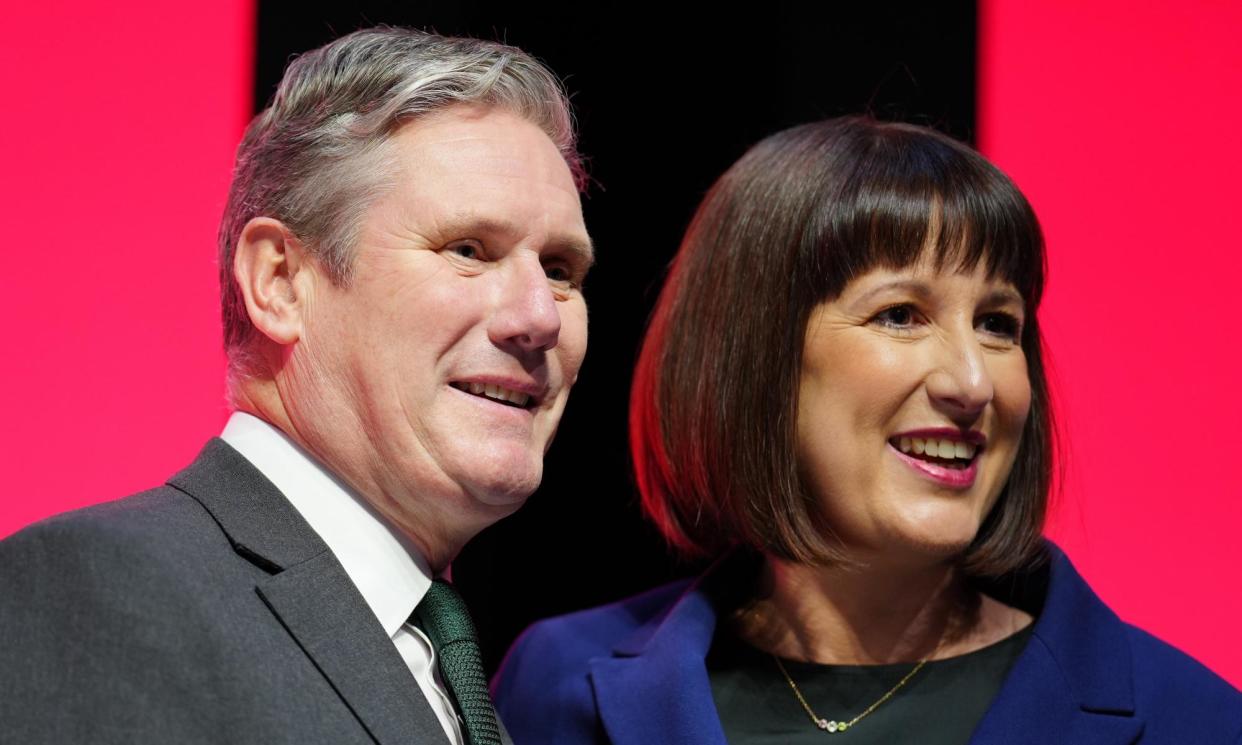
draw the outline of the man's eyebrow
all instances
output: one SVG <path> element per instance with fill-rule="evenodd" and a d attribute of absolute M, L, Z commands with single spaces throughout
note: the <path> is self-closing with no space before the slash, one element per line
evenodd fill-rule
<path fill-rule="evenodd" d="M 583 271 L 592 267 L 595 262 L 595 254 L 592 242 L 589 237 L 584 241 L 576 237 L 563 237 L 553 236 L 550 243 L 561 251 L 574 255 L 580 264 Z"/>
<path fill-rule="evenodd" d="M 522 231 L 512 222 L 501 219 L 465 214 L 451 219 L 442 227 L 442 231 L 465 237 L 476 235 L 482 237 L 491 236 L 519 236 Z M 584 238 L 576 235 L 552 233 L 548 238 L 547 244 L 556 251 L 575 255 L 585 271 L 595 263 L 595 252 L 589 236 Z"/>

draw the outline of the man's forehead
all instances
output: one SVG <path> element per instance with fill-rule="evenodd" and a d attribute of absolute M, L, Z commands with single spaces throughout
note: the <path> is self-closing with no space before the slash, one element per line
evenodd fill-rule
<path fill-rule="evenodd" d="M 454 170 L 466 169 L 476 173 L 499 176 L 527 177 L 534 173 L 550 183 L 567 184 L 576 196 L 571 170 L 555 144 L 542 129 L 528 119 L 499 108 L 481 108 L 476 106 L 458 105 L 416 120 L 402 127 L 392 138 L 399 143 L 402 157 L 413 166 L 438 167 Z"/>
<path fill-rule="evenodd" d="M 456 117 L 441 114 L 432 120 L 412 122 L 392 137 L 393 145 L 387 155 L 395 165 L 398 189 L 439 195 L 441 202 L 459 196 L 462 201 L 483 200 L 516 206 L 513 192 L 529 201 L 541 202 L 570 218 L 581 220 L 580 196 L 571 171 L 562 154 L 543 131 L 525 119 L 496 110 L 482 117 L 471 115 Z"/>

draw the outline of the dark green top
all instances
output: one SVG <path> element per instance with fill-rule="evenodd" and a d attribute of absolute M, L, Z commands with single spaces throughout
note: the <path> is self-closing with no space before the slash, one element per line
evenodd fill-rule
<path fill-rule="evenodd" d="M 707 661 L 712 691 L 727 740 L 732 745 L 795 745 L 799 743 L 854 745 L 917 743 L 921 745 L 965 745 L 997 693 L 1008 671 L 1029 640 L 1031 626 L 977 652 L 929 662 L 886 702 L 845 732 L 829 733 L 817 728 L 799 702 L 771 656 L 739 640 L 728 628 L 718 628 Z M 879 665 L 822 665 L 781 660 L 816 715 L 827 720 L 851 720 L 886 693 L 914 668 L 913 664 Z"/>

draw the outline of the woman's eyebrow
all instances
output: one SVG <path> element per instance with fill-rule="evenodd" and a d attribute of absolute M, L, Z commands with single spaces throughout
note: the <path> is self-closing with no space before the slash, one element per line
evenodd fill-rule
<path fill-rule="evenodd" d="M 1010 303 L 1025 307 L 1025 300 L 1019 292 L 1011 287 L 1004 287 L 991 290 L 984 298 L 984 304 L 991 305 L 1002 305 Z"/>
<path fill-rule="evenodd" d="M 860 303 L 866 301 L 874 296 L 888 291 L 899 290 L 907 292 L 923 300 L 928 298 L 932 293 L 928 283 L 912 279 L 895 279 L 881 284 L 869 290 L 857 298 L 855 302 Z"/>
<path fill-rule="evenodd" d="M 925 282 L 914 279 L 895 279 L 880 284 L 868 290 L 850 303 L 852 307 L 866 305 L 874 296 L 889 292 L 897 291 L 906 293 L 925 303 L 933 294 L 931 287 Z M 1026 308 L 1025 300 L 1017 290 L 1009 286 L 991 289 L 982 299 L 981 305 L 993 307 L 1011 305 Z"/>

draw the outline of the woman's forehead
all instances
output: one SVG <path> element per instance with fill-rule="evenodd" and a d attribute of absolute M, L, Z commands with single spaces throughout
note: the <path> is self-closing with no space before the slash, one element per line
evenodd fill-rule
<path fill-rule="evenodd" d="M 971 277 L 993 289 L 1010 288 L 1021 297 L 1023 283 L 1020 276 L 1027 262 L 1015 261 L 1010 252 L 993 253 L 985 246 L 968 246 L 959 242 L 957 246 L 937 245 L 926 245 L 920 250 L 894 255 L 895 252 L 873 252 L 865 261 L 855 262 L 856 269 L 847 278 L 841 292 L 865 278 L 868 283 L 906 280 L 928 282 L 951 277 Z"/>
<path fill-rule="evenodd" d="M 888 289 L 905 292 L 917 296 L 931 295 L 948 290 L 956 292 L 968 287 L 995 297 L 1008 296 L 1020 303 L 1024 300 L 1015 283 L 991 270 L 982 262 L 969 266 L 934 261 L 934 257 L 924 257 L 918 261 L 902 266 L 878 265 L 862 271 L 850 279 L 842 291 L 841 296 L 857 296 L 863 293 L 872 293 Z"/>

